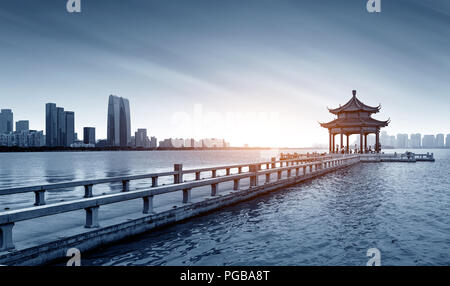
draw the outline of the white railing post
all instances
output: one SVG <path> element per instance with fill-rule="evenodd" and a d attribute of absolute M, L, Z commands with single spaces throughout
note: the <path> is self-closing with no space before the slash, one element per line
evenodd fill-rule
<path fill-rule="evenodd" d="M 216 196 L 218 193 L 218 185 L 216 182 L 215 184 L 211 184 L 211 196 Z"/>
<path fill-rule="evenodd" d="M 91 184 L 87 185 L 84 186 L 85 190 L 85 193 L 84 198 L 89 198 L 93 197 L 93 193 L 92 191 L 93 185 Z"/>
<path fill-rule="evenodd" d="M 233 186 L 233 190 L 239 190 L 239 187 L 240 179 L 235 179 L 234 182 Z"/>
<path fill-rule="evenodd" d="M 249 166 L 249 172 L 252 173 L 250 177 L 250 187 L 254 187 L 257 186 L 258 176 L 257 178 L 258 165 L 257 165 L 254 164 Z"/>
<path fill-rule="evenodd" d="M 183 172 L 182 174 L 183 165 L 181 164 L 174 164 L 174 172 L 175 170 L 176 174 L 174 174 L 174 184 L 178 184 L 182 182 L 183 182 Z"/>
<path fill-rule="evenodd" d="M 273 157 L 271 159 L 272 164 L 271 162 L 271 168 L 276 168 L 276 162 L 275 164 L 276 159 L 277 158 Z"/>
<path fill-rule="evenodd" d="M 148 214 L 153 212 L 153 195 L 151 195 L 149 196 L 143 197 L 143 212 L 144 214 Z"/>
<path fill-rule="evenodd" d="M 85 210 L 86 212 L 86 221 L 85 228 L 97 228 L 99 227 L 99 223 L 98 216 L 99 206 L 95 206 L 95 207 L 86 208 Z"/>
<path fill-rule="evenodd" d="M 129 190 L 129 180 L 123 180 L 122 183 L 123 187 L 122 191 L 124 192 L 128 192 Z"/>
<path fill-rule="evenodd" d="M 152 187 L 157 187 L 158 185 L 158 177 L 156 176 L 154 177 L 152 177 Z"/>
<path fill-rule="evenodd" d="M 38 206 L 44 205 L 46 204 L 45 199 L 45 190 L 38 190 L 40 191 L 35 191 L 35 204 L 33 205 Z"/>
<path fill-rule="evenodd" d="M 187 188 L 189 189 L 184 189 L 183 192 L 183 203 L 190 203 L 191 201 L 191 189 Z"/>
<path fill-rule="evenodd" d="M 13 241 L 13 236 L 12 231 L 14 224 L 15 223 L 8 223 L 6 224 L 0 225 L 0 251 L 2 251 L 11 250 L 15 248 Z"/>

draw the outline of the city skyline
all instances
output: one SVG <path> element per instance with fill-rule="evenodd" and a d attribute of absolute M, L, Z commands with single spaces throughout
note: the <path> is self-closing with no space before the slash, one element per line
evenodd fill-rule
<path fill-rule="evenodd" d="M 64 107 L 77 112 L 76 132 L 81 135 L 83 126 L 96 126 L 98 138 L 106 138 L 107 130 L 106 123 L 105 96 L 115 93 L 132 101 L 131 129 L 146 128 L 162 138 L 176 137 L 183 130 L 174 116 L 179 112 L 194 116 L 195 104 L 201 104 L 204 113 L 215 113 L 225 118 L 229 112 L 235 115 L 250 113 L 278 114 L 277 123 L 271 124 L 272 120 L 260 121 L 257 116 L 221 125 L 219 119 L 203 127 L 197 137 L 226 137 L 233 145 L 306 146 L 327 141 L 327 132 L 318 126 L 317 121 L 329 118 L 324 106 L 335 107 L 346 100 L 351 89 L 357 89 L 361 100 L 372 106 L 382 103 L 384 114 L 392 119 L 388 132 L 449 133 L 450 119 L 442 116 L 449 105 L 448 92 L 449 59 L 445 48 L 450 38 L 445 30 L 437 28 L 447 20 L 446 1 L 434 1 L 434 6 L 422 1 L 385 1 L 382 14 L 368 14 L 364 4 L 351 1 L 322 1 L 321 5 L 312 1 L 280 1 L 275 4 L 270 1 L 247 2 L 229 1 L 222 3 L 220 9 L 207 1 L 191 1 L 174 5 L 159 1 L 132 1 L 124 11 L 119 1 L 109 1 L 107 5 L 86 1 L 80 14 L 69 14 L 51 1 L 25 2 L 31 10 L 23 11 L 24 1 L 6 1 L 0 16 L 0 31 L 3 35 L 0 60 L 9 69 L 0 71 L 1 108 L 15 109 L 17 118 L 28 118 L 32 129 L 44 130 L 45 123 L 40 106 L 48 102 L 64 102 Z M 400 13 L 406 6 L 409 13 Z M 422 115 L 411 117 L 411 112 Z M 23 105 L 27 101 L 35 103 Z M 297 29 L 306 26 L 310 29 Z"/>
<path fill-rule="evenodd" d="M 45 137 L 43 131 L 29 130 L 29 120 L 20 120 L 16 121 L 16 130 L 14 130 L 14 112 L 10 109 L 1 109 L 0 118 L 0 125 L 3 129 L 0 133 L 0 146 L 37 147 L 72 147 L 77 148 L 110 147 L 163 148 L 197 147 L 197 148 L 226 147 L 231 147 L 224 139 L 210 138 L 204 138 L 197 140 L 191 137 L 185 139 L 178 137 L 164 139 L 158 143 L 156 136 L 147 137 L 147 128 L 138 128 L 134 136 L 131 136 L 130 121 L 130 109 L 128 99 L 112 95 L 110 95 L 108 102 L 108 128 L 110 131 L 109 138 L 96 140 L 96 127 L 83 127 L 83 139 L 77 138 L 77 133 L 75 132 L 75 112 L 71 111 L 65 111 L 63 107 L 59 107 L 54 103 L 46 103 L 45 108 L 46 134 L 50 135 Z"/>
<path fill-rule="evenodd" d="M 51 132 L 51 129 L 55 129 L 56 134 L 52 140 L 51 138 L 45 140 L 45 145 L 50 146 L 65 146 L 69 147 L 71 143 L 77 143 L 75 147 L 83 147 L 82 143 L 90 145 L 94 144 L 99 141 L 104 141 L 109 142 L 108 138 L 99 138 L 96 141 L 96 131 L 97 127 L 82 127 L 83 138 L 77 138 L 77 132 L 74 132 L 75 118 L 74 112 L 70 111 L 64 111 L 64 108 L 58 107 L 53 103 L 46 103 L 46 120 L 52 123 L 51 109 L 55 113 L 52 115 L 56 118 L 55 127 L 50 126 L 45 128 L 47 132 Z M 161 147 L 166 148 L 193 147 L 212 146 L 216 145 L 219 147 L 239 147 L 230 144 L 223 139 L 213 138 L 204 138 L 184 137 L 176 136 L 163 139 L 158 141 L 155 133 L 149 138 L 147 132 L 147 128 L 137 128 L 132 137 L 130 128 L 130 134 L 125 134 L 127 142 L 126 146 L 137 147 L 152 148 Z M 444 133 L 440 132 L 436 134 L 407 133 L 401 132 L 394 135 L 388 135 L 387 130 L 381 131 L 380 140 L 382 146 L 389 148 L 450 148 L 450 133 Z M 35 133 L 42 131 L 30 130 L 30 124 L 29 120 L 20 120 L 14 121 L 14 113 L 12 109 L 0 109 L 5 113 L 0 113 L 0 124 L 7 132 L 1 131 L 0 135 L 4 135 L 11 134 L 13 139 L 2 138 L 2 142 L 14 141 L 15 136 L 23 131 L 30 132 L 31 140 L 34 141 L 41 139 L 34 139 Z M 112 112 L 111 115 L 118 112 L 119 145 L 107 143 L 110 146 L 120 146 L 120 125 L 127 126 L 131 123 L 127 119 L 130 113 L 128 100 L 124 98 L 110 95 L 108 103 L 108 110 Z M 375 138 L 374 134 L 368 134 L 368 146 L 374 147 Z M 352 146 L 359 146 L 360 138 L 355 134 L 349 137 L 357 140 L 352 140 Z M 316 142 L 310 146 L 294 146 L 299 148 L 325 146 L 326 144 L 320 142 Z M 214 141 L 214 140 L 223 141 L 223 143 L 204 143 L 205 140 Z M 123 113 L 125 119 L 121 124 L 121 112 Z M 250 147 L 274 147 L 268 146 L 260 145 Z M 274 146 L 280 148 L 289 146 Z M 36 142 L 37 146 L 44 146 Z M 114 115 L 110 118 L 114 121 Z M 16 141 L 24 140 L 26 139 L 17 139 Z M 56 143 L 49 143 L 53 140 Z M 66 128 L 70 128 L 68 133 Z M 243 145 L 248 147 L 248 143 Z M 14 131 L 14 122 L 16 127 Z"/>

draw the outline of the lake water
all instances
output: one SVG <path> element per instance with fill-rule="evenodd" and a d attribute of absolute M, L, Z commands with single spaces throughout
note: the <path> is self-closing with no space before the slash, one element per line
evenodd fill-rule
<path fill-rule="evenodd" d="M 282 190 L 179 224 L 144 234 L 82 254 L 82 265 L 365 265 L 369 258 L 366 254 L 369 248 L 377 248 L 381 251 L 381 265 L 450 265 L 450 150 L 433 150 L 437 162 L 399 163 L 362 163 L 324 176 L 299 185 Z M 22 185 L 90 178 L 94 178 L 168 170 L 173 169 L 173 163 L 184 163 L 186 167 L 209 166 L 233 163 L 265 160 L 275 155 L 268 151 L 200 151 L 196 152 L 146 152 L 26 153 L 0 154 L 0 188 L 18 184 Z M 8 196 L 0 197 L 1 206 L 17 207 L 32 201 L 28 194 L 19 201 Z M 62 194 L 50 194 L 66 198 L 77 192 L 72 190 Z M 416 150 L 420 154 L 428 150 Z"/>
<path fill-rule="evenodd" d="M 245 150 L 243 151 L 133 151 L 109 152 L 52 152 L 30 153 L 0 153 L 0 189 L 15 187 L 64 182 L 70 181 L 106 178 L 120 176 L 135 175 L 169 171 L 173 171 L 175 164 L 183 164 L 184 169 L 252 162 L 270 161 L 271 157 L 277 156 L 282 150 Z M 11 196 L 0 196 L 0 210 L 28 207 L 34 202 L 34 193 Z M 75 189 L 51 190 L 46 197 L 48 203 L 78 198 L 84 194 L 84 189 L 82 187 Z M 121 187 L 120 183 L 106 184 L 95 186 L 96 194 L 120 191 Z M 159 184 L 170 183 L 174 180 L 170 177 L 163 177 L 159 179 Z M 140 188 L 140 184 L 144 187 L 148 186 L 148 182 L 135 181 L 129 184 L 138 184 L 132 187 Z M 294 150 L 300 153 L 312 152 L 314 150 Z M 184 177 L 189 180 L 189 174 Z"/>

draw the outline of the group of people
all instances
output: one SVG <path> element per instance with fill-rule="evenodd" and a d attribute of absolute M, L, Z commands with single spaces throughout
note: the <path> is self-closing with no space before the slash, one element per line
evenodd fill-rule
<path fill-rule="evenodd" d="M 300 154 L 295 152 L 293 153 L 280 153 L 280 160 L 289 160 L 296 159 L 313 157 L 322 156 L 326 155 L 326 153 L 311 152 L 313 153 L 308 152 L 305 154 Z"/>
<path fill-rule="evenodd" d="M 375 149 L 372 149 L 372 146 L 369 146 L 369 148 L 366 148 L 362 153 L 360 149 L 361 148 L 357 148 L 356 145 L 354 149 L 349 149 L 349 153 L 352 154 L 362 154 L 360 153 L 369 154 L 376 153 Z M 345 154 L 346 152 L 346 148 L 344 147 L 342 147 L 339 152 L 340 153 Z M 339 150 L 339 147 L 338 148 Z"/>

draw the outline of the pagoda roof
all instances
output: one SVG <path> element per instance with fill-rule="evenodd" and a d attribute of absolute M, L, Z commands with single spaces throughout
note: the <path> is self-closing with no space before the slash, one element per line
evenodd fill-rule
<path fill-rule="evenodd" d="M 339 108 L 332 109 L 328 108 L 329 112 L 337 115 L 338 114 L 344 112 L 350 112 L 363 111 L 371 113 L 378 113 L 381 107 L 380 105 L 376 107 L 369 106 L 361 102 L 356 96 L 356 90 L 353 90 L 353 95 L 351 99 L 344 105 L 339 107 Z"/>
<path fill-rule="evenodd" d="M 356 127 L 385 127 L 390 123 L 390 119 L 383 121 L 377 120 L 370 117 L 366 117 L 368 118 L 338 118 L 330 122 L 326 123 L 320 123 L 321 126 L 325 128 L 335 128 Z"/>

